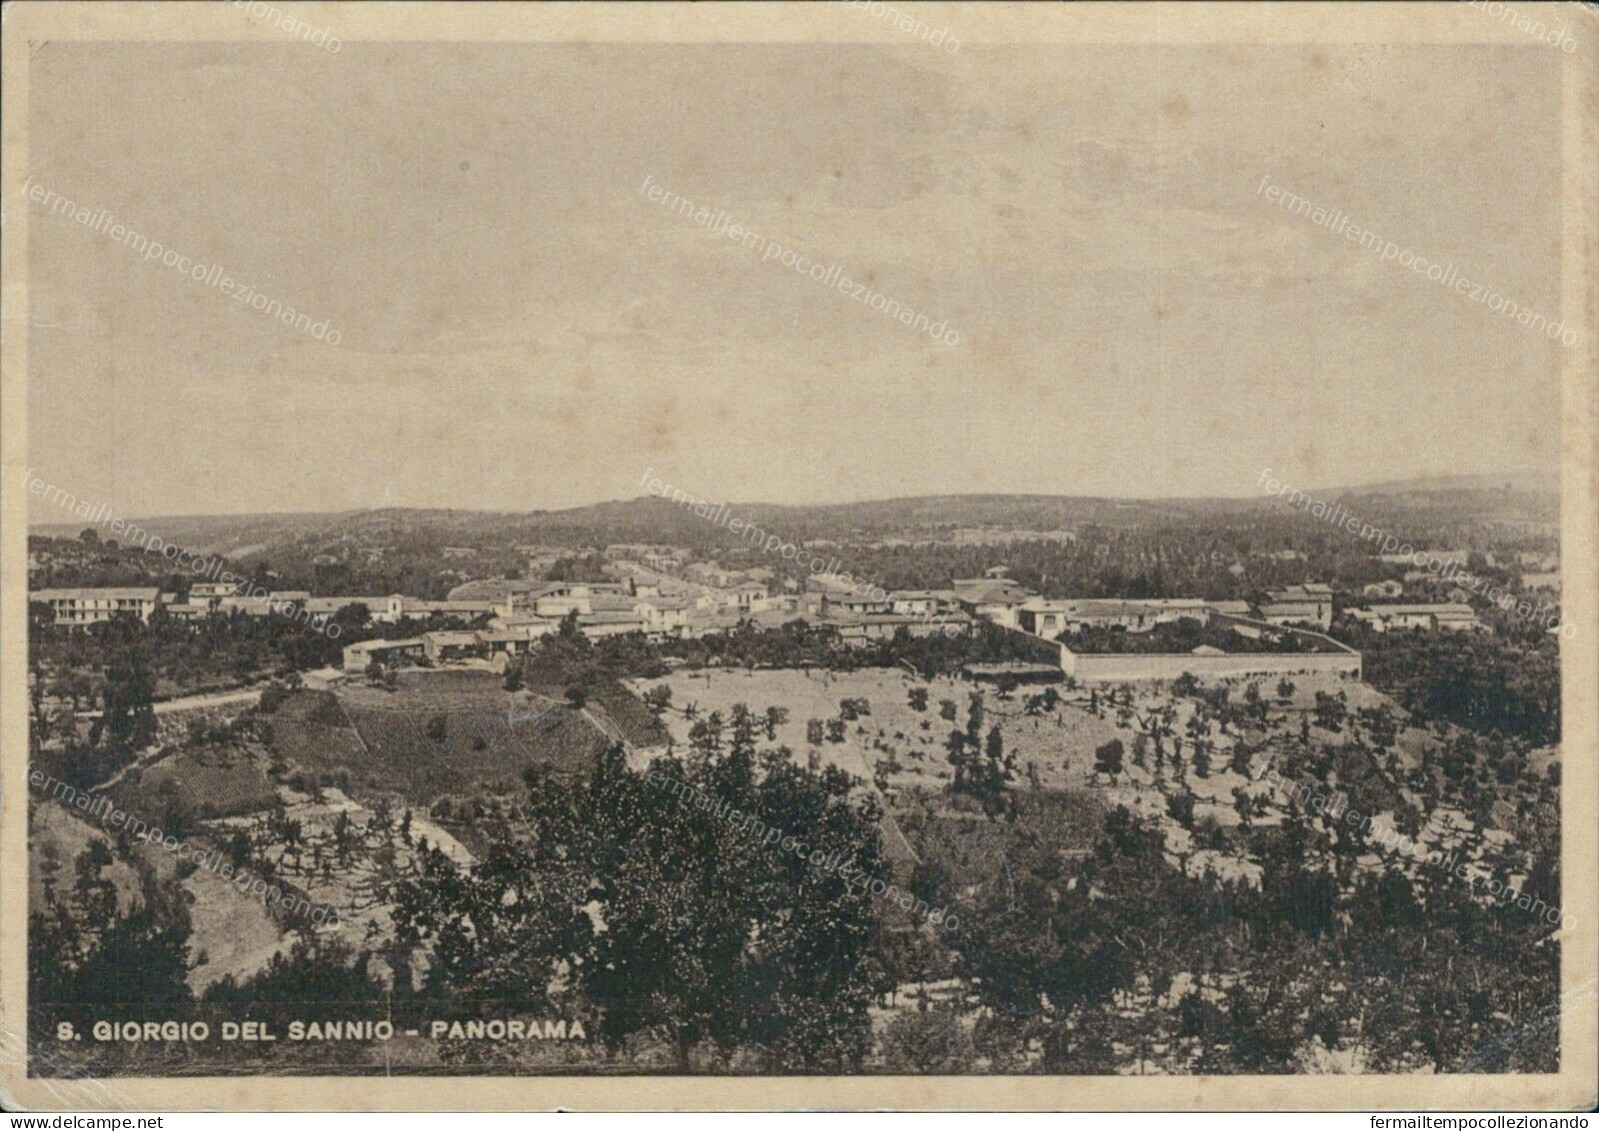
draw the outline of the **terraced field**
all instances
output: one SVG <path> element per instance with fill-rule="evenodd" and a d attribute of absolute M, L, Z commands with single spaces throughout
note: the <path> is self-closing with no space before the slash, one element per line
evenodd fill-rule
<path fill-rule="evenodd" d="M 354 684 L 335 693 L 307 692 L 289 697 L 271 717 L 275 748 L 294 769 L 342 778 L 357 795 L 395 794 L 423 812 L 441 797 L 519 791 L 524 768 L 537 765 L 562 774 L 584 773 L 614 737 L 664 742 L 664 729 L 631 693 L 619 685 L 601 690 L 584 710 L 530 691 L 506 692 L 495 677 L 473 673 L 409 673 L 396 690 Z"/>
<path fill-rule="evenodd" d="M 647 708 L 639 698 L 619 683 L 607 682 L 591 690 L 589 697 L 591 704 L 598 704 L 626 742 L 636 747 L 645 748 L 665 745 L 670 737 L 669 730 L 656 715 Z"/>
<path fill-rule="evenodd" d="M 234 746 L 184 749 L 154 764 L 130 772 L 108 791 L 117 806 L 150 819 L 175 802 L 205 820 L 268 809 L 276 801 L 276 793 L 259 762 L 258 755 Z"/>

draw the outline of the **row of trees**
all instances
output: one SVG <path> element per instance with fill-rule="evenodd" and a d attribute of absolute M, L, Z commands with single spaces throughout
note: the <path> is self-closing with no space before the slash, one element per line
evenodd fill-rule
<path fill-rule="evenodd" d="M 997 821 L 972 810 L 998 855 L 960 862 L 923 829 L 916 836 L 924 856 L 909 882 L 920 899 L 960 911 L 958 929 L 908 929 L 848 874 L 750 834 L 744 816 L 881 876 L 880 811 L 839 771 L 796 767 L 786 750 L 758 751 L 758 715 L 739 711 L 720 744 L 635 771 L 614 748 L 580 789 L 530 774 L 521 837 L 505 836 L 470 870 L 431 850 L 397 882 L 393 966 L 406 968 L 414 951 L 428 956 L 422 1001 L 445 1016 L 478 1003 L 582 1020 L 604 1048 L 621 1057 L 666 1050 L 668 1067 L 683 1070 L 854 1071 L 873 1064 L 895 1071 L 1297 1072 L 1321 1049 L 1353 1054 L 1367 1071 L 1550 1071 L 1553 1039 L 1504 1040 L 1537 1020 L 1557 992 L 1558 952 L 1547 924 L 1507 902 L 1486 905 L 1440 868 L 1411 879 L 1395 869 L 1371 874 L 1356 863 L 1370 849 L 1321 815 L 1292 810 L 1283 824 L 1244 832 L 1263 869 L 1258 887 L 1172 868 L 1160 829 L 1118 808 L 1107 814 L 1086 855 L 1062 851 L 1084 837 L 1055 795 L 1026 796 Z M 291 1012 L 308 1000 L 369 1001 L 374 1016 L 388 994 L 360 954 L 306 939 L 252 979 L 223 981 L 196 1004 L 184 985 L 188 926 L 181 899 L 145 878 L 140 900 L 119 911 L 109 851 L 93 845 L 33 919 L 31 999 L 52 1019 L 52 1004 L 100 1002 L 158 1006 L 173 1017 L 196 1005 L 246 1001 Z M 957 990 L 937 1005 L 902 1017 L 874 1041 L 867 1008 L 905 984 L 954 977 Z M 1558 863 L 1547 862 L 1528 881 L 1537 890 L 1559 891 Z M 509 1065 L 522 1051 L 494 1048 Z"/>
<path fill-rule="evenodd" d="M 1493 634 L 1469 632 L 1376 632 L 1356 622 L 1340 622 L 1336 629 L 1342 639 L 1362 652 L 1365 678 L 1424 720 L 1443 720 L 1479 733 L 1524 739 L 1536 745 L 1552 745 L 1560 741 L 1561 700 L 1559 647 L 1555 638 L 1545 633 L 1530 643 L 1517 643 Z"/>
<path fill-rule="evenodd" d="M 838 770 L 797 767 L 785 748 L 756 756 L 756 717 L 745 710 L 734 717 L 725 751 L 708 738 L 684 757 L 659 760 L 646 772 L 631 769 L 619 746 L 607 752 L 584 789 L 573 790 L 532 772 L 528 777 L 529 833 L 523 841 L 500 840 L 477 867 L 463 872 L 437 851 L 426 856 L 421 875 L 398 886 L 396 918 L 400 940 L 428 948 L 431 963 L 425 992 L 445 1003 L 481 998 L 593 1021 L 589 1031 L 614 1051 L 643 1042 L 668 1048 L 679 1069 L 740 1062 L 773 1071 L 843 1071 L 860 1064 L 872 1046 L 867 1008 L 881 980 L 871 956 L 873 917 L 870 894 L 840 874 L 746 832 L 745 816 L 876 875 L 881 859 L 878 812 L 869 798 L 852 795 L 850 779 Z"/>

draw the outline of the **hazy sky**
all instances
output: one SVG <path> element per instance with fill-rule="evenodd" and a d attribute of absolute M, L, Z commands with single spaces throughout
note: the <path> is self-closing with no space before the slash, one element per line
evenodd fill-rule
<path fill-rule="evenodd" d="M 736 501 L 817 502 L 957 491 L 1164 496 L 1256 493 L 1260 469 L 1307 486 L 1557 466 L 1558 348 L 1551 340 L 1275 206 L 1257 192 L 1262 176 L 1558 319 L 1559 51 L 1546 46 L 1366 48 L 935 47 L 910 39 L 897 46 L 344 45 L 336 55 L 307 45 L 47 44 L 33 59 L 30 171 L 36 181 L 336 328 L 340 345 L 320 343 L 62 216 L 31 205 L 30 463 L 38 476 L 131 515 L 412 505 L 525 510 L 637 495 L 646 469 L 695 494 Z M 747 228 L 849 275 L 959 332 L 951 347 L 650 202 L 639 189 L 647 175 L 668 190 L 729 212 Z"/>

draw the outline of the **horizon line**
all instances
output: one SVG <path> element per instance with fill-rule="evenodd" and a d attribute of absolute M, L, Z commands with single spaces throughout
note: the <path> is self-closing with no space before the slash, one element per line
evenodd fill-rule
<path fill-rule="evenodd" d="M 937 492 L 806 503 L 778 503 L 755 500 L 720 500 L 722 506 L 787 510 L 826 509 L 946 499 L 1002 499 L 1161 504 L 1166 503 L 1238 503 L 1253 500 L 1266 501 L 1277 496 L 1261 491 L 1236 495 L 1203 494 L 1189 495 L 1115 495 L 985 491 L 981 492 Z M 323 510 L 288 509 L 271 510 L 203 511 L 130 516 L 115 515 L 125 522 L 162 522 L 209 519 L 235 520 L 248 518 L 279 519 L 301 517 L 324 519 L 390 511 L 436 513 L 460 512 L 473 515 L 519 517 L 566 514 L 611 505 L 624 505 L 665 496 L 647 493 L 625 497 L 611 497 L 564 507 L 534 507 L 522 510 L 451 505 L 413 505 L 397 504 Z M 1562 472 L 1524 469 L 1512 471 L 1429 474 L 1302 490 L 1306 494 L 1332 495 L 1412 483 L 1421 486 L 1454 480 L 1489 481 L 1502 476 L 1508 479 L 1554 478 L 1557 496 Z M 28 522 L 28 529 L 75 526 L 86 520 L 68 519 L 60 521 Z"/>

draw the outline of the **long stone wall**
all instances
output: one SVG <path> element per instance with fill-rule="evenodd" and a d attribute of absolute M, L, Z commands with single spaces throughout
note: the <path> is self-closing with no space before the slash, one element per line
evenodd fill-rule
<path fill-rule="evenodd" d="M 1187 653 L 1131 654 L 1075 654 L 1062 645 L 1060 661 L 1065 672 L 1083 683 L 1173 680 L 1188 672 L 1200 679 L 1239 676 L 1271 677 L 1294 674 L 1328 673 L 1347 674 L 1359 679 L 1362 669 L 1361 657 L 1357 652 L 1324 653 L 1240 653 L 1210 656 Z"/>
<path fill-rule="evenodd" d="M 1062 645 L 1014 626 L 1002 625 L 1017 646 L 1018 655 L 1031 662 L 1064 666 L 1063 662 L 1065 649 Z"/>
<path fill-rule="evenodd" d="M 1215 613 L 1212 619 L 1233 625 L 1309 638 L 1338 650 L 1296 653 L 1231 653 L 1223 655 L 1202 655 L 1190 653 L 1133 653 L 1111 654 L 1072 652 L 1067 646 L 1007 625 L 1010 636 L 1023 646 L 1018 650 L 1035 662 L 1058 664 L 1064 673 L 1084 683 L 1156 681 L 1173 680 L 1188 672 L 1200 679 L 1247 676 L 1274 677 L 1296 674 L 1332 673 L 1361 678 L 1363 661 L 1360 653 L 1321 633 L 1299 628 L 1278 626 L 1251 618 Z"/>

